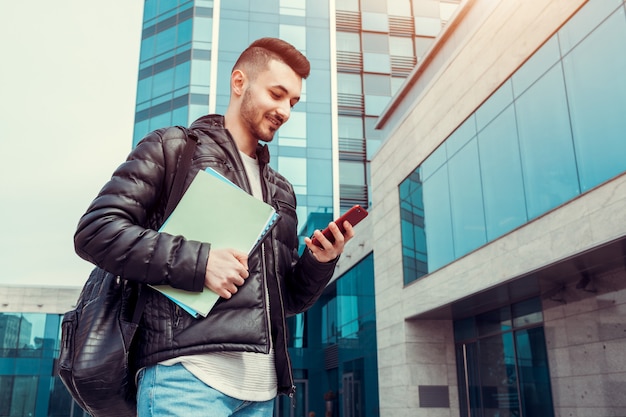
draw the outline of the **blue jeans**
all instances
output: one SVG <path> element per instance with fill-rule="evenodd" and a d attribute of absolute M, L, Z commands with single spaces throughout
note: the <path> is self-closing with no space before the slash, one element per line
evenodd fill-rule
<path fill-rule="evenodd" d="M 274 400 L 259 402 L 239 400 L 226 395 L 210 387 L 198 379 L 180 364 L 171 366 L 156 365 L 144 369 L 140 372 L 138 383 L 137 405 L 138 417 L 166 417 L 177 416 L 186 417 L 191 416 L 198 417 L 202 416 L 211 417 L 273 417 Z"/>

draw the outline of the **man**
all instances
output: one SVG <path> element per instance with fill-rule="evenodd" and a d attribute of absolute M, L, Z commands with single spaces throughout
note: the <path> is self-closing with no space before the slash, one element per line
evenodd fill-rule
<path fill-rule="evenodd" d="M 318 247 L 305 237 L 306 250 L 298 257 L 296 201 L 292 186 L 285 178 L 269 167 L 268 147 L 260 143 L 271 141 L 276 131 L 289 119 L 291 108 L 299 101 L 303 79 L 309 75 L 309 61 L 290 44 L 275 38 L 264 38 L 253 42 L 242 54 L 231 72 L 231 97 L 225 116 L 209 115 L 196 120 L 190 128 L 198 140 L 190 171 L 185 179 L 188 186 L 197 170 L 212 167 L 245 190 L 275 207 L 281 218 L 261 247 L 248 255 L 232 249 L 211 249 L 210 242 L 196 242 L 156 231 L 163 222 L 163 215 L 176 165 L 185 143 L 183 136 L 164 138 L 165 128 L 149 133 L 115 172 L 80 220 L 75 237 L 76 252 L 82 257 L 115 274 L 145 284 L 167 284 L 187 291 L 201 291 L 204 285 L 222 297 L 206 318 L 193 318 L 162 295 L 144 286 L 149 292 L 140 328 L 137 363 L 138 373 L 138 416 L 236 416 L 241 417 L 272 416 L 274 396 L 281 393 L 292 395 L 295 389 L 287 349 L 286 317 L 306 310 L 318 299 L 333 274 L 335 264 L 346 243 L 355 234 L 347 221 L 343 236 L 335 223 L 328 224 L 336 241 L 332 243 L 318 230 L 314 233 L 323 246 Z"/>

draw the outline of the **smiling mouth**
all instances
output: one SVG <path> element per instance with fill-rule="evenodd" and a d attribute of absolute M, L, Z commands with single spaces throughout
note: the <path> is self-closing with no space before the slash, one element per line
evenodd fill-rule
<path fill-rule="evenodd" d="M 266 116 L 266 119 L 272 124 L 272 128 L 275 130 L 276 130 L 281 126 L 282 122 L 283 121 L 279 118 L 272 117 L 270 116 Z"/>

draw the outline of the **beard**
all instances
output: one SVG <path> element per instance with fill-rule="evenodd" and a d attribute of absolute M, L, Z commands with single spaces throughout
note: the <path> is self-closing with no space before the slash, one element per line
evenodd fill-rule
<path fill-rule="evenodd" d="M 251 89 L 246 89 L 243 96 L 240 111 L 242 119 L 249 130 L 258 140 L 265 142 L 271 142 L 277 129 L 269 128 L 263 128 L 262 124 L 266 119 L 264 114 L 259 122 L 255 121 L 255 120 L 259 113 L 254 104 L 250 90 Z"/>

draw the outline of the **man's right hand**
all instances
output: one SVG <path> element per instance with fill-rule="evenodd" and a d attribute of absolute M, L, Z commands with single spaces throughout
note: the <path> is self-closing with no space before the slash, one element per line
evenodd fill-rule
<path fill-rule="evenodd" d="M 238 287 L 241 286 L 249 275 L 248 268 L 248 255 L 242 252 L 232 249 L 211 249 L 207 263 L 205 277 L 205 286 L 225 299 L 229 299 L 238 291 Z"/>

